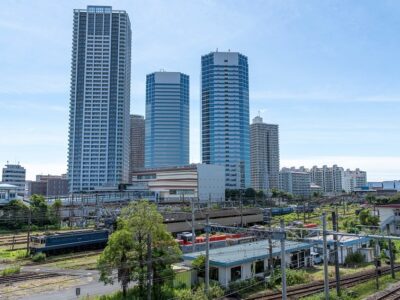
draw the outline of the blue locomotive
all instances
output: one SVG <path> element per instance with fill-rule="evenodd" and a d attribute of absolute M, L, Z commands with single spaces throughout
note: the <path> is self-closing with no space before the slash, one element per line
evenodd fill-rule
<path fill-rule="evenodd" d="M 109 234 L 109 230 L 81 230 L 83 231 L 78 231 L 62 233 L 57 233 L 46 235 L 41 235 L 31 236 L 30 241 L 30 253 L 34 254 L 41 252 L 50 255 L 59 254 L 68 252 L 97 249 L 101 249 L 105 247 L 107 243 Z"/>

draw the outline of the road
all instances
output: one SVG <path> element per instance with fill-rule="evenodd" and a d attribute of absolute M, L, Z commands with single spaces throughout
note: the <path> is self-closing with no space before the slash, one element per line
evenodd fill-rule
<path fill-rule="evenodd" d="M 33 289 L 29 295 L 14 297 L 12 294 L 8 295 L 11 299 L 36 300 L 63 300 L 78 299 L 83 296 L 87 295 L 91 296 L 108 294 L 120 290 L 120 286 L 117 282 L 113 285 L 105 285 L 101 282 L 98 281 L 99 273 L 97 270 L 77 270 L 63 269 L 37 265 L 33 266 L 22 266 L 21 271 L 29 272 L 52 273 L 68 276 L 72 276 L 71 284 L 65 287 L 65 282 L 60 282 L 60 285 L 64 285 L 58 289 L 53 289 L 58 286 L 52 284 L 53 290 L 35 292 Z M 76 297 L 76 288 L 80 288 L 80 296 Z M 1 264 L 0 264 L 0 270 L 6 266 Z M 75 276 L 76 280 L 73 280 Z M 78 282 L 74 281 L 78 280 Z"/>

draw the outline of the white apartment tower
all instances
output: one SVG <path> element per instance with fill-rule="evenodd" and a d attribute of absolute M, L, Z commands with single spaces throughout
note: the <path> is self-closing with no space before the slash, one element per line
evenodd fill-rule
<path fill-rule="evenodd" d="M 253 122 L 250 127 L 250 154 L 251 176 L 251 186 L 256 190 L 269 190 L 274 188 L 279 189 L 279 183 L 280 156 L 279 149 L 279 129 L 278 125 L 264 123 L 262 117 L 258 116 L 253 119 Z"/>
<path fill-rule="evenodd" d="M 131 40 L 131 27 L 128 15 L 125 11 L 113 10 L 111 6 L 88 6 L 87 9 L 74 9 L 70 105 L 69 132 L 68 167 L 69 192 L 89 191 L 102 186 L 115 186 L 121 183 L 127 183 L 129 171 L 130 123 L 129 119 L 130 105 Z"/>

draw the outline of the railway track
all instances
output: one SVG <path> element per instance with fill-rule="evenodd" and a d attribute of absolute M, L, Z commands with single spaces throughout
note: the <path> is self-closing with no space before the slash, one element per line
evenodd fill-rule
<path fill-rule="evenodd" d="M 324 281 L 322 280 L 308 284 L 300 285 L 302 286 L 289 287 L 287 291 L 287 295 L 288 299 L 299 299 L 303 297 L 312 295 L 320 292 L 324 290 Z M 375 270 L 371 270 L 365 272 L 347 276 L 342 278 L 340 281 L 341 285 L 341 288 L 348 288 L 359 284 L 375 278 Z M 275 292 L 270 292 L 263 295 L 256 296 L 245 298 L 248 300 L 279 300 L 283 298 L 280 290 Z M 399 287 L 396 294 L 394 291 L 393 294 L 397 296 L 394 298 L 377 298 L 380 299 L 400 299 L 400 287 Z M 329 289 L 336 287 L 336 280 L 329 280 Z M 387 274 L 391 271 L 389 267 L 384 267 L 386 268 L 382 268 L 382 275 Z M 396 266 L 394 270 L 400 270 L 400 266 Z"/>
<path fill-rule="evenodd" d="M 400 299 L 400 286 L 397 286 L 397 287 L 384 293 L 380 295 L 373 299 L 380 300 L 393 300 Z"/>
<path fill-rule="evenodd" d="M 42 273 L 24 272 L 24 273 L 8 275 L 6 276 L 0 276 L 0 285 L 6 284 L 12 284 L 17 282 L 21 282 L 31 280 L 44 279 L 62 276 L 62 275 L 55 273 Z"/>

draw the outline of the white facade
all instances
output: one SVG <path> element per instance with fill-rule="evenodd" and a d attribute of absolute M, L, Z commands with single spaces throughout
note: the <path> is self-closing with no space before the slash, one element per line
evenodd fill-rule
<path fill-rule="evenodd" d="M 374 259 L 370 252 L 373 250 L 368 250 L 369 243 L 370 239 L 363 237 L 364 238 L 357 237 L 343 236 L 339 238 L 338 252 L 338 256 L 339 264 L 344 264 L 346 257 L 350 254 L 360 251 L 364 256 L 366 262 L 370 262 Z M 330 263 L 334 263 L 334 243 L 335 243 L 333 235 L 327 235 L 328 253 L 328 258 Z M 322 255 L 323 251 L 322 236 L 318 236 L 308 239 L 311 241 L 316 241 L 319 243 L 314 246 L 314 251 Z"/>
<path fill-rule="evenodd" d="M 16 186 L 17 193 L 18 195 L 23 197 L 25 194 L 26 175 L 26 171 L 25 168 L 18 164 L 9 164 L 7 163 L 3 169 L 2 172 L 2 182 L 8 184 L 15 186 Z"/>
<path fill-rule="evenodd" d="M 20 199 L 21 197 L 17 195 L 18 187 L 14 185 L 2 183 L 0 183 L 0 205 L 2 205 L 6 204 L 10 201 L 16 199 Z"/>
<path fill-rule="evenodd" d="M 297 169 L 293 168 L 282 168 L 279 174 L 279 189 L 292 194 L 295 196 L 298 196 L 308 198 L 311 196 L 311 187 L 310 189 L 311 184 L 310 173 L 305 171 L 302 169 Z"/>
<path fill-rule="evenodd" d="M 344 172 L 343 168 L 337 166 L 336 164 L 331 167 L 327 167 L 325 164 L 321 169 L 316 166 L 310 169 L 311 179 L 312 182 L 322 187 L 325 194 L 337 194 L 341 193 L 343 189 L 342 182 L 343 172 Z"/>
<path fill-rule="evenodd" d="M 192 199 L 198 199 L 202 202 L 211 201 L 223 201 L 225 198 L 225 170 L 223 166 L 216 165 L 196 164 L 179 167 L 170 167 L 150 169 L 137 170 L 133 172 L 132 181 L 132 190 L 141 191 L 146 191 L 155 192 L 160 201 Z"/>
<path fill-rule="evenodd" d="M 363 187 L 367 186 L 367 173 L 357 168 L 357 169 L 353 171 L 349 169 L 343 172 L 342 181 L 342 188 L 345 192 L 349 193 L 354 191 L 354 189 Z"/>
<path fill-rule="evenodd" d="M 389 225 L 389 228 L 390 234 L 396 235 L 400 235 L 400 204 L 393 204 L 389 205 L 385 205 L 377 206 L 376 208 L 378 209 L 380 221 L 380 226 L 381 230 L 387 230 L 387 225 Z"/>
<path fill-rule="evenodd" d="M 210 280 L 218 281 L 223 287 L 228 287 L 231 282 L 242 281 L 258 276 L 264 277 L 264 273 L 268 268 L 268 262 L 269 256 L 268 251 L 269 245 L 267 240 L 263 240 L 255 242 L 242 244 L 210 250 Z M 286 241 L 286 250 L 285 259 L 287 267 L 298 268 L 303 268 L 312 264 L 310 256 L 312 245 L 307 243 L 303 243 L 290 241 Z M 279 241 L 273 241 L 272 255 L 273 261 L 275 266 L 279 266 L 281 251 Z M 197 257 L 206 253 L 202 250 L 201 252 L 187 253 L 183 257 L 186 264 L 191 265 L 192 261 Z"/>

